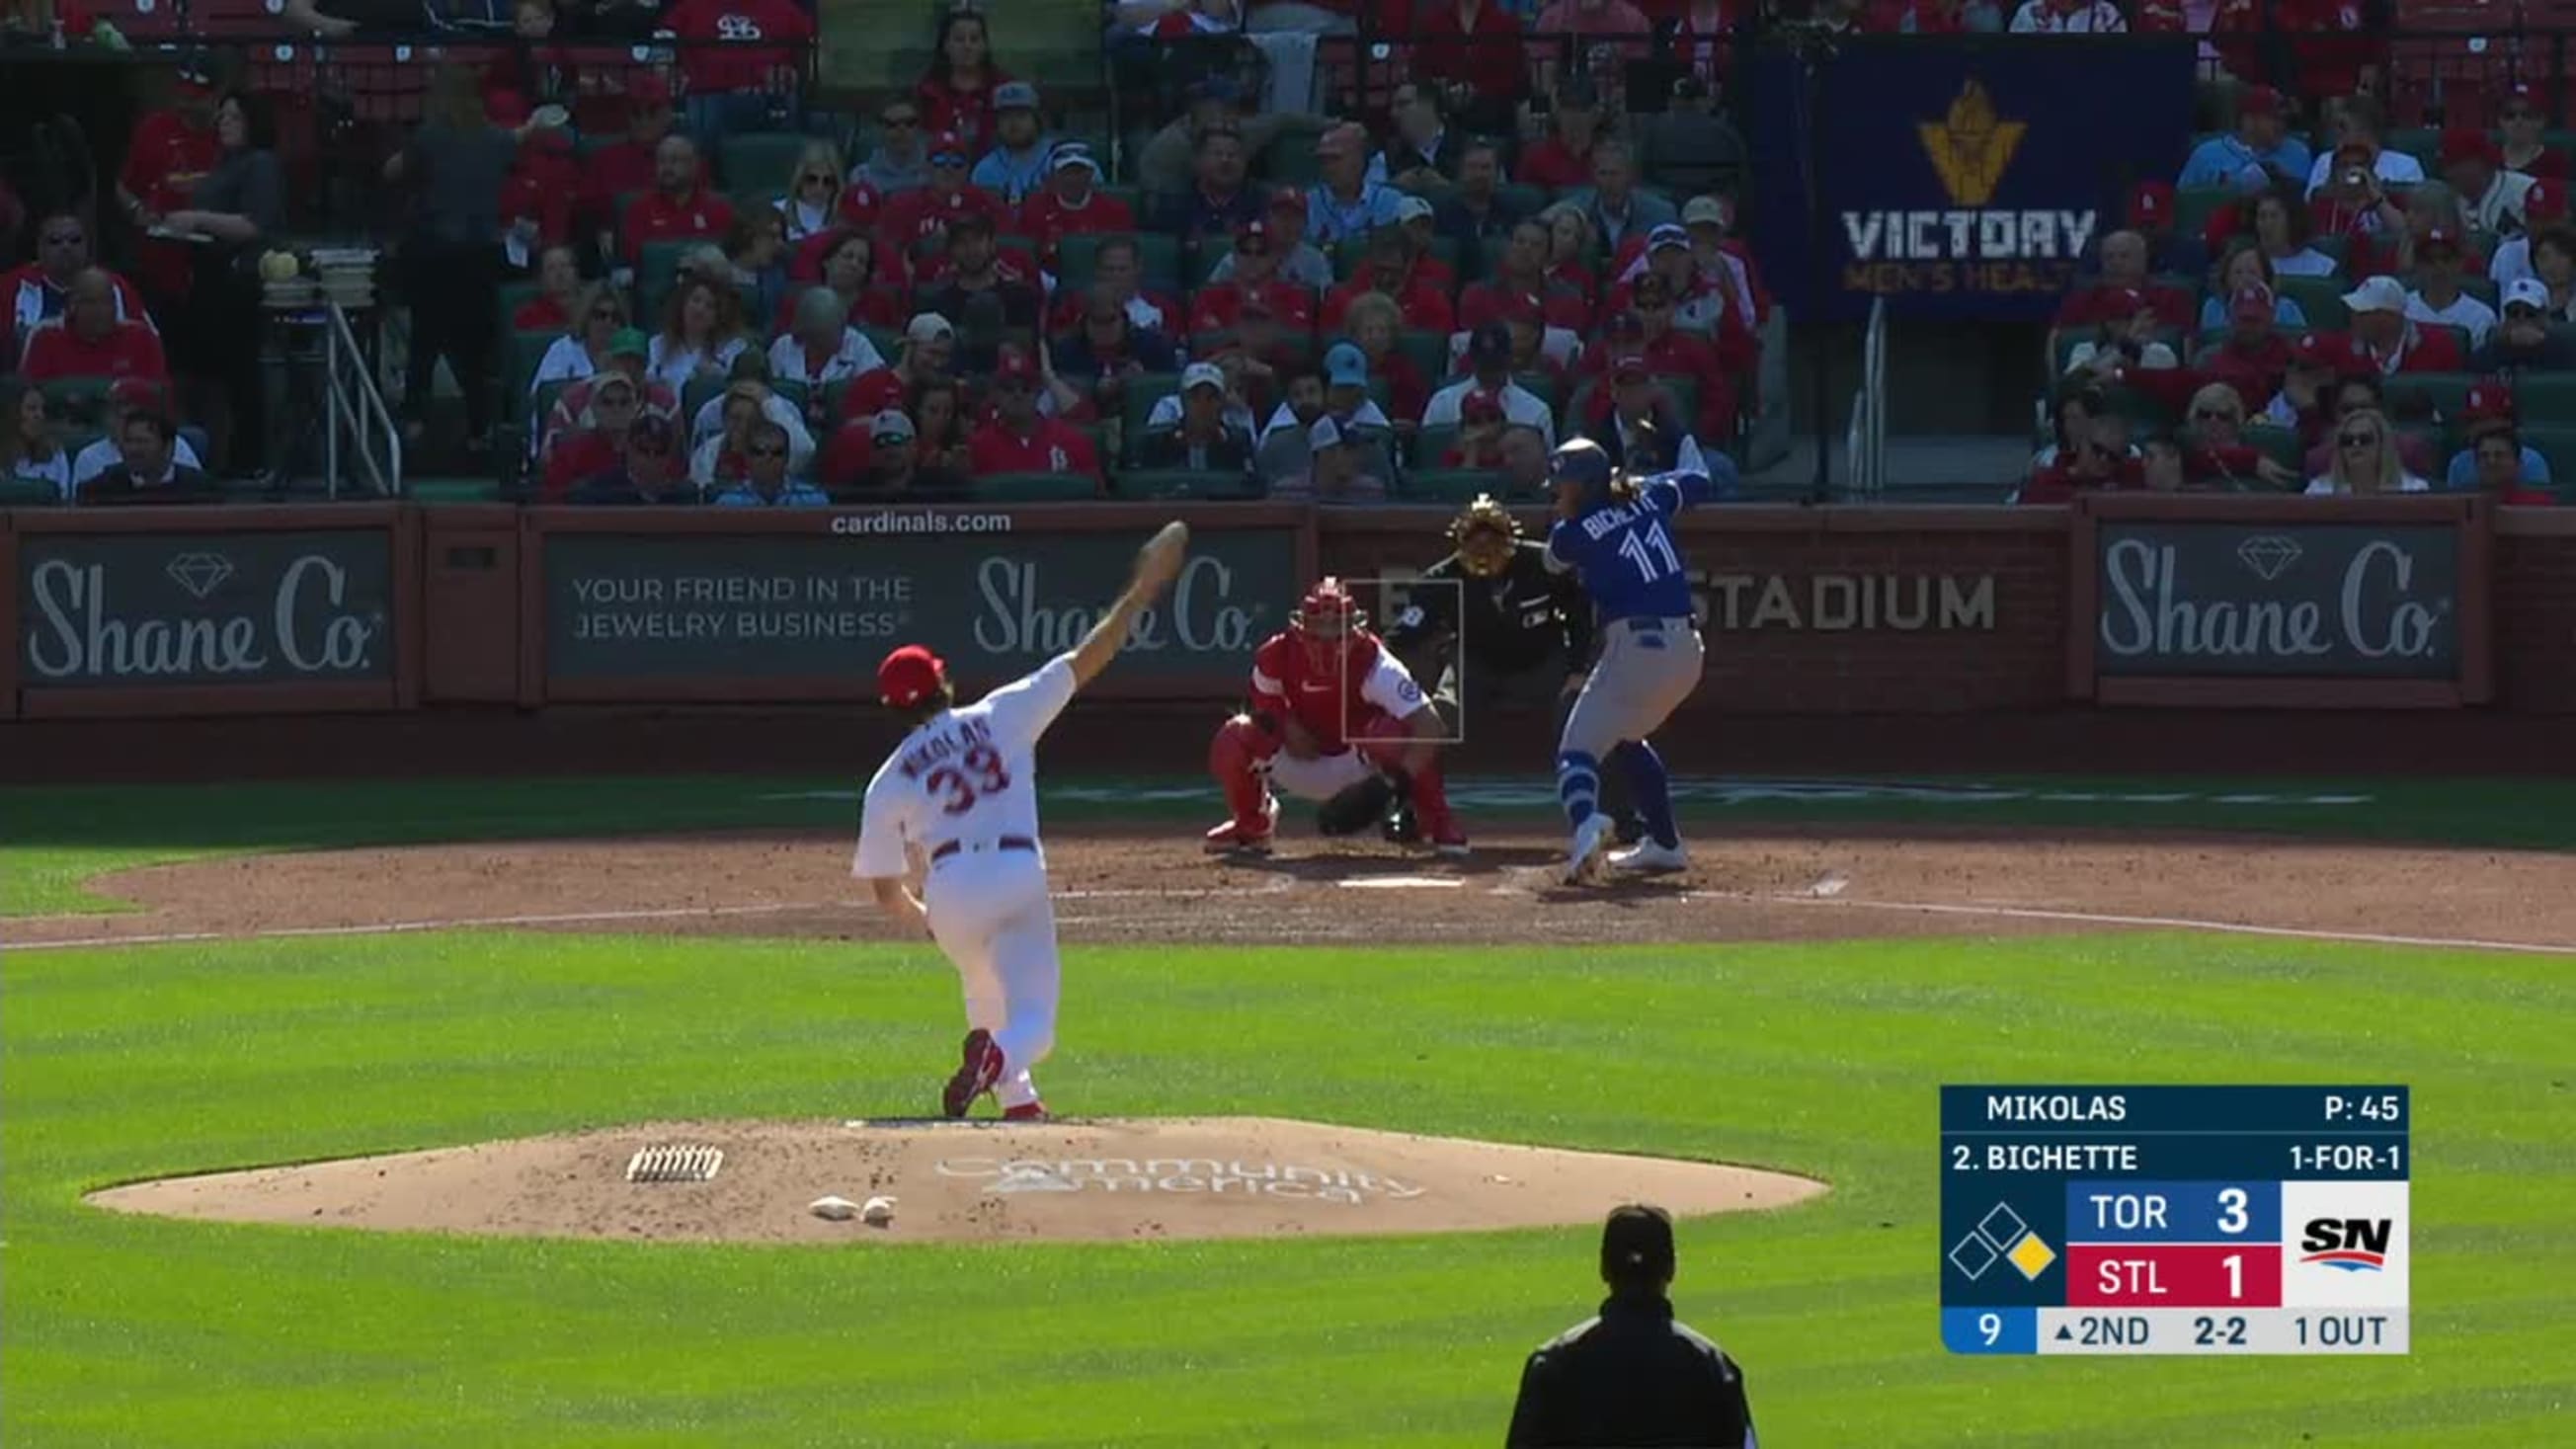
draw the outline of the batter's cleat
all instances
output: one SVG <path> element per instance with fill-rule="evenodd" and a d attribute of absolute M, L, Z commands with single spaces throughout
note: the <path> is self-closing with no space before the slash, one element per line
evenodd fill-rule
<path fill-rule="evenodd" d="M 1614 823 L 1606 816 L 1595 812 L 1575 828 L 1563 876 L 1566 885 L 1580 885 L 1597 882 Z"/>
<path fill-rule="evenodd" d="M 1204 850 L 1213 854 L 1236 853 L 1258 854 L 1270 852 L 1279 810 L 1278 800 L 1273 796 L 1266 799 L 1262 819 L 1256 827 L 1247 827 L 1245 822 L 1231 819 L 1207 831 L 1203 839 Z"/>
<path fill-rule="evenodd" d="M 1049 1119 L 1049 1114 L 1043 1102 L 1031 1102 L 1006 1108 L 1002 1114 L 1003 1120 L 1017 1122 L 1041 1122 Z"/>
<path fill-rule="evenodd" d="M 1621 817 L 1615 822 L 1614 835 L 1617 844 L 1623 847 L 1635 845 L 1647 839 L 1647 828 L 1642 820 L 1634 817 Z"/>
<path fill-rule="evenodd" d="M 945 1116 L 951 1119 L 964 1119 L 975 1100 L 993 1088 L 1004 1076 L 1004 1055 L 988 1031 L 978 1028 L 967 1033 L 963 1042 L 961 1065 L 943 1089 L 942 1104 Z"/>
<path fill-rule="evenodd" d="M 1689 863 L 1686 851 L 1678 846 L 1666 846 L 1649 839 L 1628 849 L 1612 852 L 1608 858 L 1608 865 L 1613 872 L 1635 874 L 1663 874 L 1685 871 Z"/>

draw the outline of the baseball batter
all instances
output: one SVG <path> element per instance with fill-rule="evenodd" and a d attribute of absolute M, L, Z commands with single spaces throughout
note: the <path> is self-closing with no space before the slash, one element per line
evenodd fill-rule
<path fill-rule="evenodd" d="M 918 644 L 897 648 L 878 667 L 880 699 L 913 727 L 868 784 L 853 871 L 884 911 L 928 932 L 961 975 L 968 1025 L 959 1066 L 941 1093 L 945 1116 L 963 1118 L 977 1098 L 998 1087 L 1004 1118 L 1033 1121 L 1047 1115 L 1030 1071 L 1053 1047 L 1059 992 L 1057 940 L 1038 824 L 1033 756 L 1036 743 L 1074 695 L 1109 666 L 1138 615 L 1171 583 L 1183 563 L 1188 529 L 1174 521 L 1143 546 L 1128 589 L 1104 612 L 1075 649 L 961 709 L 939 658 Z M 919 896 L 906 883 L 913 869 L 923 872 Z"/>
<path fill-rule="evenodd" d="M 1573 885 L 1597 879 L 1613 822 L 1598 809 L 1601 761 L 1609 757 L 1623 771 L 1647 834 L 1636 846 L 1607 857 L 1614 870 L 1672 872 L 1687 867 L 1672 810 L 1667 771 L 1648 738 L 1698 686 L 1705 662 L 1686 570 L 1671 524 L 1686 506 L 1712 497 L 1712 479 L 1703 472 L 1671 472 L 1639 479 L 1615 469 L 1598 443 L 1578 438 L 1557 448 L 1549 463 L 1558 512 L 1546 545 L 1545 561 L 1552 569 L 1574 572 L 1595 604 L 1603 636 L 1599 657 L 1565 722 L 1557 759 L 1558 787 L 1573 833 L 1564 879 Z M 1720 454 L 1706 462 L 1731 477 L 1732 461 Z"/>
<path fill-rule="evenodd" d="M 1335 837 L 1377 827 L 1395 838 L 1414 830 L 1444 856 L 1464 857 L 1468 840 L 1449 808 L 1436 751 L 1446 727 L 1407 668 L 1367 629 L 1365 616 L 1340 580 L 1328 576 L 1305 593 L 1289 626 L 1255 650 L 1248 709 L 1221 724 L 1211 745 L 1209 766 L 1224 794 L 1231 817 L 1205 834 L 1211 852 L 1258 852 L 1270 849 L 1279 807 L 1271 788 L 1320 803 L 1318 828 Z"/>

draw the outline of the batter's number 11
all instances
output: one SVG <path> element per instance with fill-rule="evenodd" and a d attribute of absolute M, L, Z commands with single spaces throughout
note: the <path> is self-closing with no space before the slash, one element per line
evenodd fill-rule
<path fill-rule="evenodd" d="M 1631 530 L 1622 537 L 1617 551 L 1637 567 L 1642 581 L 1650 583 L 1663 576 L 1681 572 L 1681 565 L 1676 552 L 1659 522 L 1650 522 L 1642 530 Z"/>

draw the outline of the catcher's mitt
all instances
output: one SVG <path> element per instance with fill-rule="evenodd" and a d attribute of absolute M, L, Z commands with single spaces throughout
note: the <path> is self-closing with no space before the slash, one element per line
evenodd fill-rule
<path fill-rule="evenodd" d="M 1317 820 L 1319 832 L 1326 836 L 1346 836 L 1375 828 L 1399 797 L 1398 785 L 1383 773 L 1373 773 L 1347 787 L 1319 806 Z"/>

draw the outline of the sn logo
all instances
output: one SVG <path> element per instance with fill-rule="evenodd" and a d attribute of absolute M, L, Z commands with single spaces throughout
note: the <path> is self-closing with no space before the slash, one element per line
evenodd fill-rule
<path fill-rule="evenodd" d="M 2341 1218 L 2314 1218 L 2305 1225 L 2302 1241 L 2303 1263 L 2316 1263 L 2350 1272 L 2381 1272 L 2393 1233 L 2391 1219 Z"/>

